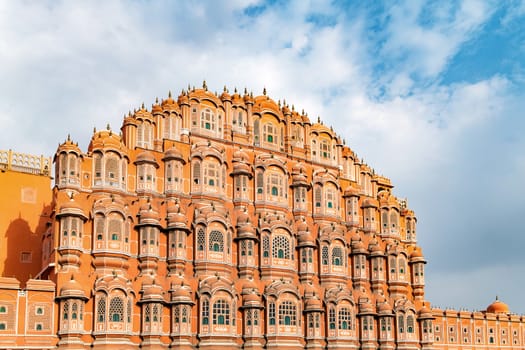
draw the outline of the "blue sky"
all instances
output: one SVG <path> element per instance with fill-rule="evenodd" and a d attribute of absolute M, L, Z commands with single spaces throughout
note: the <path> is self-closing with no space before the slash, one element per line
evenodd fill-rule
<path fill-rule="evenodd" d="M 524 289 L 525 239 L 520 218 L 525 214 L 525 190 L 521 180 L 525 178 L 525 88 L 525 1 L 515 1 L 265 1 L 252 0 L 212 1 L 101 1 L 70 1 L 0 2 L 0 121 L 3 133 L 0 148 L 50 156 L 69 133 L 85 151 L 94 126 L 119 128 L 123 115 L 144 103 L 148 105 L 172 91 L 176 94 L 189 84 L 199 86 L 205 78 L 211 90 L 221 91 L 224 85 L 260 94 L 265 86 L 273 99 L 285 100 L 314 119 L 318 116 L 337 131 L 356 152 L 379 173 L 392 178 L 397 196 L 407 199 L 419 218 L 419 240 L 427 259 L 427 297 L 434 305 L 483 310 L 498 295 L 517 313 L 525 313 Z"/>

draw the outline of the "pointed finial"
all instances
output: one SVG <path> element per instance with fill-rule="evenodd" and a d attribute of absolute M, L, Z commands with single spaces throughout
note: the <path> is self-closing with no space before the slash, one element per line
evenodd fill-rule
<path fill-rule="evenodd" d="M 157 96 L 155 102 L 157 105 L 159 102 L 159 100 Z"/>
<path fill-rule="evenodd" d="M 141 109 L 143 109 L 144 111 L 145 107 L 144 102 L 142 102 Z"/>
<path fill-rule="evenodd" d="M 247 93 L 247 89 L 245 86 L 244 90 L 244 94 L 247 95 L 248 91 Z"/>
<path fill-rule="evenodd" d="M 110 124 L 108 123 L 106 127 L 108 131 L 109 129 L 110 131 Z"/>
<path fill-rule="evenodd" d="M 223 92 L 228 92 L 226 85 L 224 85 L 223 90 Z"/>
<path fill-rule="evenodd" d="M 265 86 L 263 89 L 263 95 L 265 95 L 266 97 L 267 92 Z"/>
<path fill-rule="evenodd" d="M 202 84 L 203 89 L 207 91 L 208 88 L 207 87 L 206 81 L 204 79 L 203 82 L 203 86 Z"/>
<path fill-rule="evenodd" d="M 172 97 L 172 93 L 170 89 L 168 95 L 168 97 L 172 98 L 170 97 Z"/>
<path fill-rule="evenodd" d="M 96 133 L 97 131 L 95 126 L 93 129 L 93 133 Z"/>
<path fill-rule="evenodd" d="M 237 88 L 235 86 L 234 91 L 234 93 L 237 94 L 238 92 Z"/>
<path fill-rule="evenodd" d="M 319 123 L 321 123 L 320 116 L 318 116 L 317 121 Z"/>
<path fill-rule="evenodd" d="M 292 106 L 292 111 L 295 111 L 295 107 L 293 103 Z"/>
<path fill-rule="evenodd" d="M 67 141 L 71 141 L 70 134 L 68 134 L 67 139 Z"/>

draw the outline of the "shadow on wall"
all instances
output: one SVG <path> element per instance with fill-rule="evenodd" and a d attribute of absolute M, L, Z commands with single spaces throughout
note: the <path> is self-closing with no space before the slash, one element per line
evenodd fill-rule
<path fill-rule="evenodd" d="M 47 233 L 50 229 L 50 220 L 49 215 L 51 211 L 51 205 L 43 205 L 36 229 L 32 230 L 27 220 L 23 218 L 23 213 L 19 212 L 19 217 L 11 221 L 4 235 L 4 241 L 7 246 L 7 256 L 3 264 L 4 268 L 2 272 L 2 276 L 7 277 L 16 277 L 21 283 L 23 289 L 28 279 L 37 277 L 42 268 L 42 257 L 43 243 Z"/>

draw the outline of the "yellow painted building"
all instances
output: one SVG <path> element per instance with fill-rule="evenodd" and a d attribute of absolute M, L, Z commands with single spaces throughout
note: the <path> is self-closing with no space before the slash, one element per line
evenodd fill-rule
<path fill-rule="evenodd" d="M 306 114 L 263 95 L 231 93 L 213 94 L 204 87 L 182 92 L 176 101 L 170 96 L 147 109 L 143 106 L 124 118 L 120 132 L 110 129 L 94 131 L 88 149 L 83 151 L 69 138 L 59 146 L 54 158 L 55 174 L 53 191 L 49 187 L 49 161 L 40 157 L 40 170 L 31 176 L 5 161 L 6 211 L 5 230 L 14 247 L 5 249 L 0 282 L 0 349 L 31 348 L 89 349 L 281 349 L 521 349 L 525 347 L 524 317 L 512 314 L 504 303 L 495 300 L 483 313 L 434 309 L 425 297 L 425 259 L 417 242 L 417 218 L 405 200 L 395 197 L 390 179 L 378 175 L 354 153 L 332 129 L 309 119 Z M 24 266 L 21 257 L 28 252 L 42 264 Z"/>

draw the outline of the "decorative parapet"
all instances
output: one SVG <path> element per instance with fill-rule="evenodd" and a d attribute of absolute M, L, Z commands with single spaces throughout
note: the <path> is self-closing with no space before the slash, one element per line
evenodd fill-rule
<path fill-rule="evenodd" d="M 45 176 L 50 176 L 51 157 L 37 156 L 15 152 L 11 150 L 6 151 L 4 150 L 0 150 L 0 170 L 5 171 L 7 170 Z"/>

